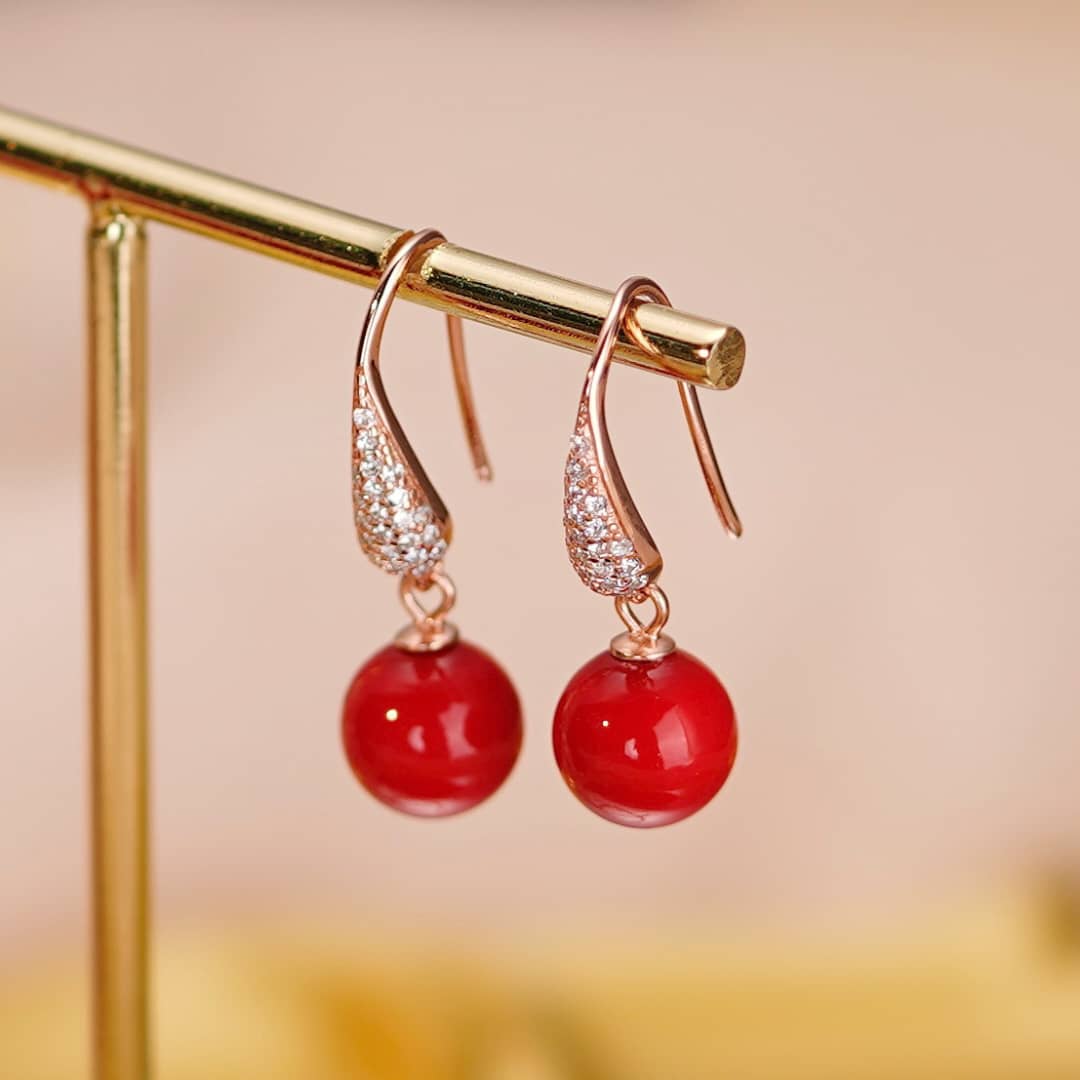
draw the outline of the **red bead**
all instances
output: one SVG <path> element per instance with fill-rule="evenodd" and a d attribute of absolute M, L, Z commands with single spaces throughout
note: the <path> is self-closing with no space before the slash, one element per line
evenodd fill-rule
<path fill-rule="evenodd" d="M 357 672 L 347 692 L 343 708 L 342 729 L 345 752 L 354 774 L 375 797 L 395 809 L 417 816 L 442 817 L 465 811 L 489 797 L 505 781 L 518 756 L 522 739 L 521 706 L 509 677 L 491 657 L 471 644 L 461 641 L 437 652 L 413 653 L 391 644 L 367 661 Z"/>
<path fill-rule="evenodd" d="M 569 788 L 585 806 L 609 821 L 632 827 L 653 827 L 674 823 L 698 811 L 717 794 L 731 771 L 738 743 L 734 712 L 726 690 L 710 669 L 691 655 L 678 649 L 655 661 L 623 661 L 607 651 L 595 657 L 573 676 L 557 705 L 552 736 L 557 764 Z"/>

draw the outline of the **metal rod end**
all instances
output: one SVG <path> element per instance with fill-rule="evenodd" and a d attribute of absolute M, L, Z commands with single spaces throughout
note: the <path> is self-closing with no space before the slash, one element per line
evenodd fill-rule
<path fill-rule="evenodd" d="M 726 327 L 722 334 L 712 346 L 705 358 L 706 375 L 710 386 L 717 389 L 729 389 L 735 386 L 741 377 L 746 355 L 746 347 L 744 335 L 736 327 Z"/>

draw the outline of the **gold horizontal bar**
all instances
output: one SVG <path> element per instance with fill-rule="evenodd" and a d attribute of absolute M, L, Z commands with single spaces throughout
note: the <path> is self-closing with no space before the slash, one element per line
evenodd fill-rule
<path fill-rule="evenodd" d="M 375 286 L 385 253 L 403 230 L 351 215 L 19 113 L 0 108 L 0 167 L 77 193 L 122 212 L 165 223 L 368 286 Z M 446 243 L 433 251 L 405 281 L 399 295 L 439 310 L 582 351 L 591 350 L 612 297 L 611 293 Z M 644 304 L 637 319 L 655 354 L 647 353 L 627 337 L 616 348 L 616 358 L 634 366 L 676 376 L 706 388 L 729 388 L 739 380 L 745 357 L 744 336 L 733 327 L 656 304 Z"/>

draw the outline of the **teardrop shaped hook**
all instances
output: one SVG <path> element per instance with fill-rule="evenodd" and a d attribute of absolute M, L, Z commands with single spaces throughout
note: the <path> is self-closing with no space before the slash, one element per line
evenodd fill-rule
<path fill-rule="evenodd" d="M 607 382 L 619 333 L 624 331 L 646 350 L 654 351 L 633 316 L 638 304 L 648 302 L 671 305 L 660 285 L 645 277 L 631 277 L 619 285 L 603 323 L 583 388 L 573 443 L 567 463 L 564 512 L 568 553 L 577 572 L 586 586 L 604 595 L 627 596 L 642 595 L 659 575 L 663 564 L 661 555 L 630 494 L 611 445 L 605 406 Z M 694 387 L 680 379 L 678 386 L 684 415 L 711 499 L 725 529 L 735 537 L 742 534 L 742 525 L 727 491 Z"/>
<path fill-rule="evenodd" d="M 391 249 L 382 275 L 369 304 L 357 351 L 354 381 L 353 414 L 353 485 L 356 528 L 360 543 L 368 557 L 383 569 L 425 581 L 436 571 L 452 537 L 450 514 L 419 461 L 388 400 L 380 369 L 382 338 L 390 307 L 414 260 L 446 241 L 439 231 L 428 229 L 403 235 Z M 491 478 L 491 470 L 480 432 L 468 377 L 460 320 L 448 315 L 449 343 L 457 397 L 477 474 L 483 481 Z"/>

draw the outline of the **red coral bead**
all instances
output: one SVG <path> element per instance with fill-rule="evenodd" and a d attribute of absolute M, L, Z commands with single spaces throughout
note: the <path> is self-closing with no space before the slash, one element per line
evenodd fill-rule
<path fill-rule="evenodd" d="M 572 677 L 557 706 L 553 730 L 555 758 L 567 785 L 583 804 L 608 821 L 632 827 L 653 827 L 674 823 L 698 811 L 717 794 L 731 771 L 737 747 L 737 731 L 733 707 L 725 689 L 710 669 L 691 655 L 678 649 L 655 661 L 625 661 L 606 651 L 592 659 Z"/>
<path fill-rule="evenodd" d="M 367 661 L 357 672 L 347 692 L 343 708 L 342 733 L 347 759 L 356 777 L 376 798 L 396 809 L 415 816 L 436 817 L 452 815 L 471 808 L 493 794 L 507 778 L 517 758 L 522 740 L 521 708 L 515 689 L 503 669 L 487 654 L 473 645 L 461 641 L 437 652 L 413 653 L 391 644 Z"/>

